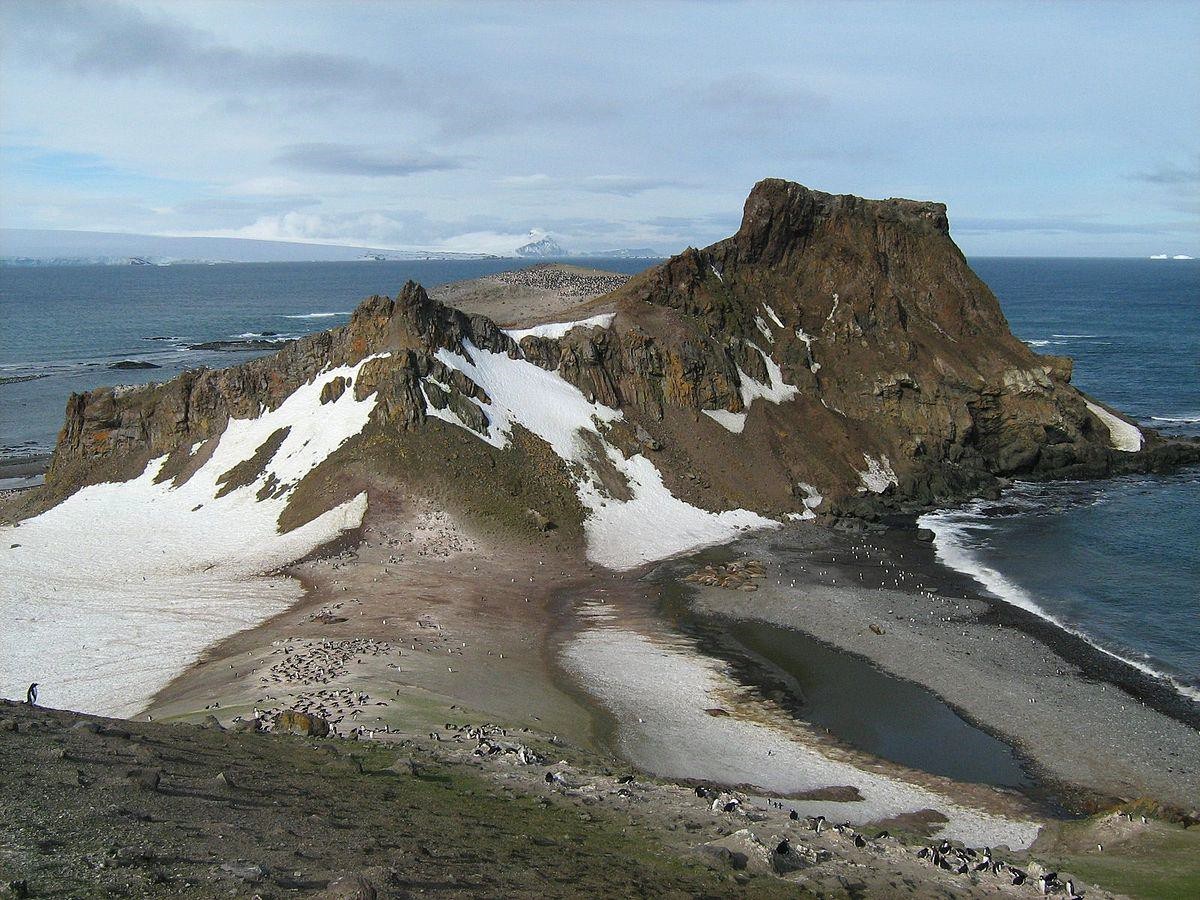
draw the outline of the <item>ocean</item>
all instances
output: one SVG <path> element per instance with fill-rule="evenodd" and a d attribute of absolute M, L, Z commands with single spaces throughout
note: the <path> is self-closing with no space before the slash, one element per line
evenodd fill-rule
<path fill-rule="evenodd" d="M 95 267 L 0 268 L 0 460 L 50 450 L 69 394 L 104 384 L 164 380 L 188 368 L 231 365 L 260 353 L 191 350 L 189 344 L 255 337 L 279 341 L 344 323 L 359 300 L 372 293 L 394 294 L 410 277 L 429 287 L 522 266 L 518 260 L 431 261 Z M 1188 471 L 1168 476 L 1132 477 L 1103 482 L 1017 485 L 997 502 L 978 502 L 927 516 L 941 561 L 978 579 L 996 594 L 1086 637 L 1100 648 L 1172 679 L 1181 691 L 1200 700 L 1200 472 Z M 972 266 L 997 295 L 1014 332 L 1038 351 L 1074 357 L 1076 385 L 1166 434 L 1200 435 L 1200 260 L 972 259 Z M 645 260 L 578 260 L 582 263 L 628 273 L 645 268 Z M 157 369 L 113 370 L 108 367 L 124 359 L 152 363 Z"/>
<path fill-rule="evenodd" d="M 409 278 L 430 289 L 448 282 L 474 278 L 530 264 L 516 259 L 376 261 L 150 266 L 80 266 L 0 267 L 0 459 L 52 450 L 69 394 L 108 384 L 134 384 L 167 380 L 188 368 L 228 366 L 271 351 L 245 352 L 190 350 L 189 345 L 215 341 L 259 338 L 279 342 L 346 323 L 354 307 L 370 294 L 396 295 Z M 619 272 L 638 272 L 650 264 L 647 260 L 586 260 L 567 260 Z M 149 363 L 162 368 L 110 370 L 112 364 L 126 360 Z"/>
<path fill-rule="evenodd" d="M 979 501 L 923 517 L 922 523 L 935 531 L 939 560 L 982 582 L 993 593 L 1080 635 L 1099 648 L 1152 673 L 1166 676 L 1182 694 L 1200 702 L 1200 471 L 1193 469 L 1165 476 L 1133 476 L 1098 482 L 1018 483 L 998 501 Z M 1167 435 L 1200 435 L 1200 260 L 978 259 L 970 263 L 998 297 L 1014 333 L 1040 352 L 1073 357 L 1075 385 Z"/>

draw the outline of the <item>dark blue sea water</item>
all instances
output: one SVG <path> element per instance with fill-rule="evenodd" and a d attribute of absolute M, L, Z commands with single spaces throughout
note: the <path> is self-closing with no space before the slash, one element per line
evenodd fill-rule
<path fill-rule="evenodd" d="M 344 324 L 357 304 L 371 294 L 395 295 L 409 278 L 428 288 L 529 265 L 528 260 L 479 260 L 379 261 L 152 266 L 0 267 L 0 458 L 52 449 L 68 395 L 106 384 L 130 384 L 167 380 L 187 368 L 228 366 L 266 352 L 188 351 L 187 344 L 267 335 L 271 340 L 284 340 Z M 588 260 L 576 262 L 619 272 L 638 272 L 650 264 L 645 260 Z M 122 360 L 148 361 L 163 368 L 147 370 L 111 370 L 107 366 Z"/>
<path fill-rule="evenodd" d="M 68 394 L 104 384 L 167 379 L 187 367 L 229 365 L 257 354 L 190 351 L 185 344 L 271 332 L 282 339 L 342 324 L 359 300 L 372 293 L 394 294 L 409 277 L 429 286 L 517 267 L 517 260 L 249 264 L 208 266 L 0 268 L 0 380 L 0 456 L 51 448 Z M 997 503 L 980 503 L 938 515 L 939 549 L 947 562 L 978 577 L 1003 598 L 1038 612 L 1084 634 L 1104 649 L 1171 676 L 1200 699 L 1200 472 L 1130 479 L 1099 483 L 1019 486 Z M 1074 357 L 1076 385 L 1147 424 L 1173 434 L 1200 434 L 1200 261 L 1025 259 L 975 259 L 971 264 L 998 296 L 1014 332 L 1040 351 Z M 162 369 L 113 371 L 107 365 L 124 358 L 152 361 Z M 646 261 L 588 261 L 618 271 L 638 271 Z"/>
<path fill-rule="evenodd" d="M 938 534 L 937 548 L 943 561 L 973 576 L 1005 600 L 1045 616 L 1082 635 L 1101 648 L 1146 669 L 1168 675 L 1182 692 L 1200 702 L 1200 471 L 1190 470 L 1168 476 L 1129 477 L 1103 482 L 1018 485 L 997 502 L 980 502 L 925 518 Z M 971 264 L 997 295 L 1014 332 L 1038 351 L 1070 356 L 1075 359 L 1074 384 L 1166 434 L 1200 435 L 1200 261 L 1147 260 L 978 259 Z"/>

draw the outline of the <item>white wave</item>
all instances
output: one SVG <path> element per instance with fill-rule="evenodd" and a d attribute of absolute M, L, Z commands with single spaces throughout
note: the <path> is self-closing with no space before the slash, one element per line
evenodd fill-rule
<path fill-rule="evenodd" d="M 1186 415 L 1177 417 L 1161 416 L 1152 416 L 1149 418 L 1153 421 L 1165 422 L 1175 424 L 1200 424 L 1200 415 Z"/>
<path fill-rule="evenodd" d="M 1100 335 L 1088 334 L 1052 334 L 1052 338 L 1069 339 L 1092 339 L 1100 337 Z"/>
<path fill-rule="evenodd" d="M 1029 346 L 1034 347 L 1041 347 L 1055 345 L 1060 345 L 1067 342 L 1060 340 L 1038 339 L 1032 339 L 1023 341 Z"/>
<path fill-rule="evenodd" d="M 997 570 L 985 564 L 971 546 L 970 533 L 991 528 L 978 518 L 990 504 L 986 501 L 978 501 L 962 509 L 933 512 L 919 517 L 917 524 L 934 532 L 934 544 L 937 558 L 943 564 L 975 580 L 994 596 L 1011 605 L 1029 612 L 1084 641 L 1097 650 L 1169 685 L 1182 696 L 1200 703 L 1200 689 L 1185 684 L 1146 663 L 1115 652 L 1098 643 L 1087 634 L 1046 610 L 1032 595 Z"/>
<path fill-rule="evenodd" d="M 318 312 L 303 314 L 292 314 L 282 315 L 283 318 L 294 319 L 315 319 L 328 318 L 340 316 L 350 315 L 350 311 L 335 311 L 331 312 Z"/>

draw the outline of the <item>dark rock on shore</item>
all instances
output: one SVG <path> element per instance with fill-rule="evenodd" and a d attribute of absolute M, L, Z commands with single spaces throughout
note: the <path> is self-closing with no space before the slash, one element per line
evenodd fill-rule
<path fill-rule="evenodd" d="M 129 360 L 123 360 L 109 365 L 108 368 L 118 370 L 133 370 L 158 369 L 162 366 L 145 361 Z"/>
<path fill-rule="evenodd" d="M 220 351 L 234 352 L 241 351 L 272 350 L 280 347 L 280 342 L 256 338 L 252 339 L 225 340 L 211 341 L 188 345 L 188 349 L 195 350 Z"/>

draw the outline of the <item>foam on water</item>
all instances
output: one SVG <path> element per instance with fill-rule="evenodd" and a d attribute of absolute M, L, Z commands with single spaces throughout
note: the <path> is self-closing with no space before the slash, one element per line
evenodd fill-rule
<path fill-rule="evenodd" d="M 1019 522 L 1040 517 L 1068 517 L 1087 506 L 1100 506 L 1114 502 L 1113 496 L 1102 494 L 1083 501 L 1061 503 L 1057 509 L 1051 509 L 1049 503 L 1021 493 L 1020 486 L 1000 501 L 976 501 L 959 508 L 926 514 L 918 519 L 918 525 L 934 531 L 936 556 L 940 562 L 970 577 L 1000 600 L 1031 613 L 1080 638 L 1098 650 L 1168 684 L 1182 696 L 1200 703 L 1200 684 L 1188 684 L 1149 654 L 1107 646 L 1083 625 L 1049 609 L 1053 604 L 1069 608 L 1062 600 L 1055 604 L 1052 598 L 1039 596 L 989 562 L 991 556 L 1006 556 L 1003 551 L 987 552 L 988 545 L 1002 537 L 1001 528 L 1007 529 L 1005 548 L 1019 530 Z M 1097 598 L 1085 608 L 1097 627 L 1103 623 L 1104 610 L 1101 599 Z M 1061 575 L 1076 587 L 1083 581 L 1083 590 L 1087 591 L 1086 575 L 1064 565 Z M 990 512 L 1007 507 L 1013 510 L 1004 520 L 991 516 Z M 1136 645 L 1139 635 L 1127 631 L 1125 643 Z M 1093 588 L 1096 595 L 1113 586 L 1096 584 Z"/>

